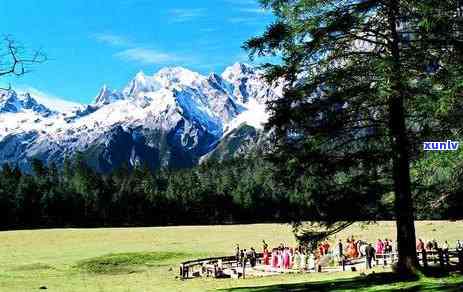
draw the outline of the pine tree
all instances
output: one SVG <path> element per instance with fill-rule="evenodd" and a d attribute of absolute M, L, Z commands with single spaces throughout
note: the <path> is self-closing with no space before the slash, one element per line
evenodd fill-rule
<path fill-rule="evenodd" d="M 262 0 L 262 5 L 273 10 L 277 20 L 263 35 L 249 40 L 245 44 L 251 55 L 277 55 L 281 57 L 281 64 L 266 64 L 267 78 L 273 82 L 285 82 L 284 97 L 269 104 L 271 116 L 268 126 L 275 132 L 273 159 L 288 182 L 293 182 L 303 177 L 311 177 L 303 186 L 314 212 L 329 226 L 343 220 L 350 222 L 361 219 L 375 219 L 375 214 L 381 207 L 381 198 L 393 192 L 399 257 L 398 271 L 412 274 L 418 266 L 415 248 L 414 214 L 410 168 L 412 162 L 423 157 L 422 142 L 439 136 L 442 140 L 459 126 L 454 123 L 461 120 L 461 109 L 462 67 L 461 8 L 460 1 L 440 0 L 387 0 L 318 1 L 310 0 Z"/>
<path fill-rule="evenodd" d="M 31 162 L 32 169 L 34 173 L 36 176 L 44 178 L 47 174 L 47 169 L 44 165 L 42 161 L 40 159 L 34 158 Z"/>

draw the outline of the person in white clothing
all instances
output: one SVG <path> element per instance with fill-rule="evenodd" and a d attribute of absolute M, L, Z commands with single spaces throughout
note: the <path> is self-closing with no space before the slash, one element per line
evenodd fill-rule
<path fill-rule="evenodd" d="M 310 253 L 308 257 L 308 264 L 307 269 L 310 270 L 314 270 L 315 268 L 315 257 L 313 253 Z"/>
<path fill-rule="evenodd" d="M 446 249 L 448 252 L 449 249 L 449 245 L 447 241 L 446 240 L 442 246 L 443 251 L 445 252 Z"/>
<path fill-rule="evenodd" d="M 292 268 L 297 270 L 298 269 L 299 269 L 300 264 L 301 260 L 301 256 L 298 250 L 297 249 L 294 253 L 293 260 L 293 266 Z"/>
<path fill-rule="evenodd" d="M 300 263 L 299 267 L 301 270 L 305 270 L 306 268 L 306 255 L 303 250 L 300 255 Z"/>

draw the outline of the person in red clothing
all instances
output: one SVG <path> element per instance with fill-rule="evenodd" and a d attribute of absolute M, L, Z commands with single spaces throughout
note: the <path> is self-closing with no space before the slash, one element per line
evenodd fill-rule
<path fill-rule="evenodd" d="M 383 254 L 384 252 L 384 244 L 382 240 L 380 239 L 378 239 L 376 243 L 376 247 L 375 250 L 376 254 Z"/>
<path fill-rule="evenodd" d="M 418 252 L 422 252 L 425 248 L 425 245 L 421 238 L 419 238 L 417 243 L 416 248 Z"/>
<path fill-rule="evenodd" d="M 324 255 L 327 255 L 329 251 L 330 245 L 328 241 L 326 241 L 323 243 Z"/>
<path fill-rule="evenodd" d="M 269 265 L 269 255 L 268 246 L 265 242 L 264 240 L 263 242 L 263 264 L 265 265 Z"/>
<path fill-rule="evenodd" d="M 318 250 L 319 248 L 319 255 L 321 256 L 325 255 L 325 252 L 323 244 L 320 244 Z"/>
<path fill-rule="evenodd" d="M 359 254 L 357 248 L 357 246 L 354 240 L 352 239 L 350 240 L 348 240 L 347 249 L 347 256 L 354 259 L 358 258 Z"/>
<path fill-rule="evenodd" d="M 273 268 L 277 268 L 278 266 L 278 251 L 275 247 L 272 251 L 272 266 Z"/>
<path fill-rule="evenodd" d="M 283 261 L 284 269 L 289 269 L 290 263 L 290 256 L 289 249 L 286 247 L 283 251 Z"/>

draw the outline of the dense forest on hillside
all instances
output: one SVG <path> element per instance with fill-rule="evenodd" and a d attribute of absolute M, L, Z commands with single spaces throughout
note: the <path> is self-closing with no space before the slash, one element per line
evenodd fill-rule
<path fill-rule="evenodd" d="M 253 222 L 288 222 L 301 219 L 316 220 L 320 217 L 311 201 L 315 196 L 306 191 L 310 178 L 292 182 L 281 181 L 271 163 L 261 158 L 243 158 L 222 162 L 208 162 L 191 169 L 150 171 L 148 167 L 136 167 L 132 169 L 125 165 L 110 174 L 104 175 L 96 172 L 86 165 L 82 156 L 78 154 L 72 159 L 66 159 L 63 170 L 58 170 L 55 165 L 46 166 L 39 160 L 31 160 L 33 173 L 29 174 L 23 173 L 13 165 L 4 165 L 0 172 L 0 223 L 2 229 L 19 228 L 53 227 L 130 226 L 164 225 L 177 224 L 207 224 Z M 437 189 L 416 195 L 417 219 L 459 218 L 462 214 L 461 205 L 455 194 L 447 193 L 442 196 L 442 191 Z M 445 180 L 452 177 L 448 168 L 453 164 L 447 160 L 458 158 L 447 154 L 448 159 L 443 159 L 442 154 L 429 157 L 429 161 L 423 161 L 416 169 L 415 174 L 423 184 L 449 185 Z M 392 200 L 386 196 L 380 205 L 370 205 L 366 202 L 365 208 L 371 208 L 371 218 L 356 218 L 353 213 L 351 219 L 366 220 L 393 219 Z M 425 173 L 433 174 L 424 178 Z"/>

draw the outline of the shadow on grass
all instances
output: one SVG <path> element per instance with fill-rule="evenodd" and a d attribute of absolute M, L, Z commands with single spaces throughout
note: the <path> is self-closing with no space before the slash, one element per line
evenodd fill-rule
<path fill-rule="evenodd" d="M 16 266 L 10 269 L 12 271 L 29 271 L 46 270 L 53 269 L 53 266 L 41 263 L 36 263 L 32 264 L 29 264 Z"/>
<path fill-rule="evenodd" d="M 381 273 L 344 279 L 334 279 L 319 281 L 300 283 L 282 284 L 254 287 L 243 287 L 228 289 L 224 291 L 242 292 L 247 291 L 257 292 L 284 291 L 352 291 L 365 289 L 369 291 L 433 291 L 442 291 L 446 292 L 463 291 L 463 277 L 448 277 L 443 274 L 435 275 L 438 279 L 428 281 L 429 278 L 410 277 L 405 278 L 391 272 L 392 273 Z"/>

